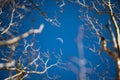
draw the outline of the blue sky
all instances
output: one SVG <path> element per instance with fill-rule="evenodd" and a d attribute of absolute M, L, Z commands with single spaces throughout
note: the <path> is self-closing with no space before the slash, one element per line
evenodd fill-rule
<path fill-rule="evenodd" d="M 28 31 L 31 28 L 38 28 L 40 24 L 42 24 L 43 23 L 45 27 L 44 28 L 41 34 L 37 34 L 35 37 L 35 43 L 36 47 L 40 47 L 41 51 L 45 52 L 45 51 L 49 50 L 51 52 L 55 51 L 55 53 L 58 53 L 60 50 L 61 49 L 63 54 L 61 58 L 62 58 L 63 62 L 67 64 L 67 63 L 71 62 L 72 57 L 74 57 L 74 56 L 79 58 L 78 48 L 77 45 L 76 39 L 78 34 L 79 28 L 84 22 L 82 22 L 79 20 L 78 15 L 82 16 L 83 15 L 79 13 L 79 8 L 81 8 L 77 5 L 72 3 L 66 3 L 66 5 L 61 8 L 58 7 L 53 0 L 51 2 L 46 0 L 43 7 L 42 8 L 47 14 L 49 18 L 53 18 L 54 16 L 59 15 L 58 18 L 59 24 L 60 22 L 60 27 L 53 25 L 45 20 L 39 13 L 39 11 L 35 10 L 33 10 L 33 12 L 28 14 L 22 22 L 23 25 L 21 29 L 20 30 L 21 33 L 24 32 Z M 115 77 L 116 71 L 115 73 L 116 68 L 113 60 L 104 53 L 101 54 L 101 56 L 103 60 L 103 62 L 101 62 L 101 57 L 92 52 L 86 49 L 84 49 L 84 52 L 87 62 L 86 66 L 89 68 L 92 68 L 95 67 L 100 64 L 100 65 L 101 66 L 96 68 L 96 72 L 100 73 L 101 75 L 105 72 L 104 71 L 108 69 L 108 64 L 110 65 L 109 67 L 108 74 L 105 76 L 112 77 L 110 76 Z M 61 78 L 57 80 L 76 80 L 77 75 L 71 71 L 69 70 L 65 70 L 57 68 L 54 68 L 49 71 L 49 74 L 53 75 L 57 74 L 62 77 Z M 91 80 L 98 80 L 98 75 L 93 71 L 94 72 L 88 75 L 88 76 L 90 79 Z M 29 78 L 25 80 L 34 80 L 32 79 L 38 80 L 44 77 L 44 75 L 42 75 L 42 77 L 39 75 L 32 75 L 32 77 L 31 79 Z M 92 45 L 90 44 L 89 44 L 89 40 L 85 41 L 83 41 L 83 46 L 87 46 L 87 44 Z M 108 57 L 108 63 L 104 57 Z M 63 40 L 63 44 L 60 40 L 57 39 L 59 38 Z M 93 67 L 90 66 L 89 62 L 91 62 L 93 66 Z M 31 37 L 33 36 L 31 36 L 26 39 L 31 40 Z M 62 11 L 63 10 L 62 14 L 60 11 Z M 67 68 L 69 68 L 68 65 Z M 102 78 L 100 79 L 102 80 Z M 89 35 L 89 32 L 88 33 Z M 78 68 L 78 65 L 77 66 Z"/>
<path fill-rule="evenodd" d="M 51 1 L 52 2 L 48 2 L 44 3 L 46 4 L 44 8 L 43 7 L 43 11 L 45 8 L 45 12 L 48 14 L 48 17 L 52 18 L 57 14 L 59 14 L 58 20 L 60 23 L 61 24 L 60 27 L 55 26 L 48 22 L 42 17 L 37 13 L 39 12 L 35 10 L 33 14 L 32 12 L 29 17 L 24 20 L 29 22 L 32 18 L 34 20 L 33 25 L 31 22 L 31 24 L 37 28 L 42 22 L 45 26 L 45 27 L 42 32 L 41 34 L 36 35 L 36 40 L 39 42 L 35 45 L 39 47 L 40 47 L 41 51 L 45 51 L 49 50 L 50 52 L 55 51 L 55 53 L 58 53 L 60 49 L 62 50 L 63 54 L 61 58 L 62 58 L 63 62 L 67 64 L 70 61 L 71 57 L 79 55 L 78 54 L 78 52 L 76 40 L 78 32 L 78 28 L 79 29 L 81 23 L 80 23 L 77 15 L 79 15 L 78 9 L 77 5 L 73 4 L 68 4 L 63 8 L 64 12 L 62 13 L 59 12 L 60 9 L 58 8 L 57 7 L 55 3 Z M 61 69 L 57 69 L 58 72 L 54 74 L 57 74 L 61 76 L 62 77 L 58 80 L 66 80 L 70 79 L 72 80 L 76 80 L 76 76 L 73 72 L 69 70 L 70 71 L 66 70 L 66 71 Z M 64 42 L 62 43 L 58 40 L 57 39 L 57 38 L 61 38 Z M 54 73 L 54 69 L 49 70 L 51 71 L 50 74 Z M 28 26 L 28 24 L 24 24 L 26 25 Z M 24 23 L 24 21 L 22 22 Z M 68 66 L 67 67 L 68 69 Z"/>
<path fill-rule="evenodd" d="M 29 29 L 29 27 L 26 27 L 27 26 L 32 26 L 35 28 L 37 28 L 42 22 L 45 26 L 45 28 L 44 28 L 42 33 L 37 35 L 35 40 L 39 41 L 38 42 L 36 45 L 36 47 L 40 47 L 41 51 L 45 51 L 49 50 L 50 52 L 55 51 L 55 53 L 58 53 L 60 49 L 61 49 L 63 53 L 62 58 L 63 62 L 67 64 L 67 63 L 71 62 L 71 58 L 74 57 L 74 56 L 79 58 L 79 56 L 77 44 L 76 39 L 78 34 L 79 28 L 83 23 L 84 25 L 84 20 L 82 23 L 80 19 L 79 21 L 78 15 L 82 16 L 83 15 L 79 13 L 79 8 L 81 8 L 77 5 L 72 3 L 68 3 L 64 6 L 61 8 L 57 7 L 54 1 L 48 2 L 47 1 L 44 3 L 43 10 L 48 14 L 46 15 L 50 18 L 54 18 L 54 16 L 59 15 L 58 18 L 59 24 L 60 22 L 60 27 L 58 27 L 48 22 L 41 16 L 40 16 L 39 12 L 35 10 L 28 16 L 27 16 L 23 22 L 25 26 L 25 28 L 25 29 Z M 97 74 L 95 73 L 97 73 L 102 76 L 106 77 L 107 80 L 109 76 L 110 77 L 115 77 L 116 72 L 115 71 L 116 68 L 115 68 L 113 60 L 105 54 L 103 52 L 101 55 L 101 57 L 96 54 L 86 49 L 84 49 L 84 52 L 87 62 L 86 66 L 89 68 L 96 68 L 96 71 L 92 73 L 91 72 L 88 76 L 90 80 L 98 80 L 99 78 Z M 67 71 L 60 69 L 55 69 L 57 68 L 49 70 L 49 74 L 58 74 L 62 77 L 58 80 L 76 80 L 77 75 L 75 74 L 71 71 Z M 89 44 L 89 40 L 85 41 L 83 41 L 83 46 L 91 45 L 93 44 Z M 103 74 L 106 69 L 107 71 L 108 69 L 109 73 L 105 75 Z M 58 40 L 57 39 L 57 38 L 61 38 L 64 42 L 62 43 Z M 39 75 L 34 75 L 33 78 L 39 78 Z M 108 57 L 108 62 L 106 61 L 106 57 Z M 59 11 L 63 10 L 63 13 L 59 12 Z M 108 68 L 108 64 L 112 66 L 109 66 L 109 70 Z M 101 58 L 102 56 L 103 61 L 103 63 L 101 59 Z M 93 64 L 92 65 L 91 67 L 89 63 Z M 57 71 L 54 73 L 54 70 Z M 98 67 L 96 66 L 101 65 Z M 87 32 L 88 34 L 90 33 L 88 32 Z M 67 68 L 69 68 L 68 65 Z M 77 69 L 80 70 L 80 69 L 81 68 Z M 113 73 L 115 74 L 110 74 Z M 101 79 L 103 79 L 102 77 Z M 29 24 L 26 24 L 27 23 Z"/>

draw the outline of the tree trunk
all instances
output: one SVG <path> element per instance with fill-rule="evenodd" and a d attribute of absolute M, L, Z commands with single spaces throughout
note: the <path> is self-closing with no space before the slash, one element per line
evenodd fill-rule
<path fill-rule="evenodd" d="M 117 80 L 120 80 L 120 58 L 118 58 L 117 61 Z"/>

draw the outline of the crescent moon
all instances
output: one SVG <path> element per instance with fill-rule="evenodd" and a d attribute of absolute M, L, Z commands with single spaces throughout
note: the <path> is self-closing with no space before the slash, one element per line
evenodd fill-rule
<path fill-rule="evenodd" d="M 61 43 L 62 43 L 63 45 L 64 41 L 61 37 L 59 37 L 55 39 L 57 40 Z"/>

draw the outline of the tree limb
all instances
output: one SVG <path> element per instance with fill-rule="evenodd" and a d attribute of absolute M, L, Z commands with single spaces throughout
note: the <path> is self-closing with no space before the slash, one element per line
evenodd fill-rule
<path fill-rule="evenodd" d="M 32 29 L 25 33 L 20 36 L 16 37 L 13 38 L 5 41 L 0 41 L 0 46 L 8 45 L 13 44 L 17 42 L 21 39 L 28 37 L 31 33 L 32 34 L 36 33 L 34 34 L 41 33 L 44 27 L 44 25 L 42 23 L 39 28 L 40 29 Z"/>
<path fill-rule="evenodd" d="M 114 25 L 115 30 L 116 34 L 116 41 L 118 49 L 118 55 L 120 58 L 120 53 L 119 55 L 120 51 L 120 33 L 119 28 L 117 22 L 113 13 L 112 7 L 110 3 L 110 0 L 109 1 L 107 5 L 109 9 L 111 18 Z"/>

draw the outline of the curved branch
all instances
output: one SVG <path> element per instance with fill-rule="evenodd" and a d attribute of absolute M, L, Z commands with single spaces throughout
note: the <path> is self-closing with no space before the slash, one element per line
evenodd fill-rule
<path fill-rule="evenodd" d="M 13 44 L 17 42 L 21 39 L 28 37 L 31 33 L 32 34 L 36 33 L 34 34 L 41 33 L 44 27 L 44 25 L 42 23 L 39 28 L 40 29 L 32 29 L 25 33 L 20 36 L 16 37 L 13 38 L 5 41 L 0 41 L 0 46 L 8 45 Z"/>
<path fill-rule="evenodd" d="M 10 22 L 8 26 L 1 34 L 3 34 L 7 32 L 10 28 L 12 24 L 14 16 L 15 8 L 14 8 L 11 15 Z"/>
<path fill-rule="evenodd" d="M 113 13 L 112 7 L 110 3 L 110 0 L 109 1 L 107 5 L 109 9 L 111 18 L 114 25 L 115 30 L 116 34 L 116 41 L 118 49 L 118 55 L 120 58 L 120 53 L 119 55 L 120 51 L 120 33 L 119 28 L 117 22 Z"/>

